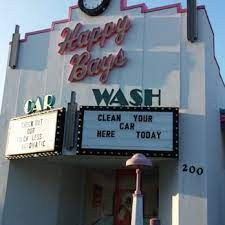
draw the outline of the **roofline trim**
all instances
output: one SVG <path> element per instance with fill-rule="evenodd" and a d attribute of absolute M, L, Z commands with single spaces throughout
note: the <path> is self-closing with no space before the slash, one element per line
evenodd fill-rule
<path fill-rule="evenodd" d="M 186 13 L 187 11 L 187 9 L 182 8 L 182 7 L 181 3 L 173 4 L 168 5 L 159 7 L 152 8 L 148 8 L 148 6 L 144 3 L 128 6 L 127 1 L 128 0 L 120 0 L 120 9 L 121 11 L 125 11 L 134 9 L 141 8 L 141 13 L 148 13 L 153 12 L 170 9 L 175 8 L 177 9 L 177 13 Z M 69 7 L 69 12 L 68 19 L 66 19 L 55 21 L 52 22 L 51 28 L 43 29 L 31 32 L 25 33 L 25 35 L 24 39 L 21 39 L 20 42 L 26 42 L 29 36 L 38 34 L 50 32 L 54 30 L 56 25 L 58 24 L 67 23 L 71 21 L 72 21 L 72 12 L 73 10 L 78 8 L 78 5 L 74 5 Z M 204 6 L 198 6 L 198 9 L 206 8 Z"/>

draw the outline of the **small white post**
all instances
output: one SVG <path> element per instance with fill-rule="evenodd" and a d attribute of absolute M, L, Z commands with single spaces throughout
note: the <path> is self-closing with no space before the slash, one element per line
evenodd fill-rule
<path fill-rule="evenodd" d="M 147 159 L 144 155 L 140 154 L 135 154 L 131 159 L 127 160 L 126 165 L 127 166 L 132 167 L 136 169 L 136 189 L 133 195 L 132 213 L 131 218 L 131 225 L 143 225 L 143 196 L 141 192 L 141 175 L 142 169 L 146 166 L 152 166 L 152 164 L 151 160 Z"/>

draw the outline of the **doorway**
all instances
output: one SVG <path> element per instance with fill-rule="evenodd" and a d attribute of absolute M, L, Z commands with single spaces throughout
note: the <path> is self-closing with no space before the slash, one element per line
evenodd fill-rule
<path fill-rule="evenodd" d="M 84 217 L 85 225 L 131 225 L 132 195 L 135 189 L 135 170 L 121 169 L 123 170 L 88 170 L 86 178 L 86 191 L 85 210 Z M 150 218 L 158 214 L 158 169 L 156 168 L 154 169 L 148 170 L 143 173 L 142 186 L 142 191 L 144 195 L 144 224 L 149 225 L 149 218 Z"/>

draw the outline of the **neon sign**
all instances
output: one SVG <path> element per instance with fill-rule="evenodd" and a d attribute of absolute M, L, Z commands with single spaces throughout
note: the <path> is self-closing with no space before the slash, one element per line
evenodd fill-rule
<path fill-rule="evenodd" d="M 70 63 L 72 66 L 71 72 L 69 78 L 69 82 L 75 82 L 80 81 L 84 79 L 88 76 L 100 76 L 99 80 L 103 83 L 106 83 L 108 79 L 110 70 L 116 67 L 121 67 L 125 65 L 127 61 L 124 50 L 121 48 L 119 52 L 115 55 L 111 54 L 100 59 L 92 59 L 90 53 L 94 46 L 99 45 L 102 49 L 109 38 L 115 37 L 115 42 L 117 45 L 121 45 L 125 38 L 126 34 L 129 30 L 131 26 L 131 22 L 128 16 L 118 19 L 117 23 L 112 22 L 105 24 L 104 28 L 97 27 L 92 29 L 81 32 L 82 24 L 78 23 L 72 31 L 69 27 L 64 28 L 61 33 L 61 37 L 65 40 L 59 43 L 59 49 L 58 53 L 62 55 L 68 52 L 72 52 L 83 48 L 87 50 L 80 55 L 76 54 L 71 58 Z"/>

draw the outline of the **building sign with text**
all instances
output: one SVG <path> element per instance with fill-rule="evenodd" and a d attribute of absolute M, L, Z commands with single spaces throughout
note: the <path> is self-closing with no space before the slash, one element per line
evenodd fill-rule
<path fill-rule="evenodd" d="M 33 157 L 38 156 L 42 156 L 59 155 L 62 150 L 63 133 L 64 121 L 64 109 L 58 109 L 40 113 L 33 114 L 28 116 L 20 117 L 11 120 L 9 124 L 8 137 L 6 149 L 6 157 L 10 159 Z"/>
<path fill-rule="evenodd" d="M 119 19 L 116 23 L 112 22 L 106 23 L 104 27 L 96 27 L 91 30 L 82 31 L 83 24 L 78 23 L 72 31 L 68 26 L 62 30 L 61 35 L 63 41 L 59 43 L 59 48 L 58 53 L 62 55 L 68 52 L 73 52 L 79 49 L 86 49 L 86 51 L 81 54 L 74 54 L 70 61 L 72 68 L 68 80 L 71 82 L 77 82 L 83 80 L 87 77 L 98 76 L 101 83 L 106 83 L 108 80 L 109 74 L 112 69 L 116 67 L 122 67 L 128 62 L 124 51 L 122 47 L 116 55 L 112 54 L 105 56 L 101 59 L 99 58 L 93 59 L 91 53 L 90 53 L 95 46 L 98 45 L 98 47 L 103 48 L 108 40 L 114 37 L 116 45 L 120 46 L 123 42 L 125 38 L 126 34 L 129 30 L 131 26 L 131 22 L 127 15 L 124 17 Z"/>
<path fill-rule="evenodd" d="M 51 65 L 48 69 L 48 76 L 55 80 L 54 73 L 62 78 L 63 96 L 68 97 L 70 90 L 76 92 L 77 100 L 78 105 L 101 106 L 120 106 L 153 107 L 180 107 L 180 49 L 173 46 L 179 46 L 179 42 L 168 42 L 167 33 L 163 36 L 157 29 L 157 25 L 149 26 L 145 26 L 145 17 L 150 16 L 146 14 L 144 17 L 137 17 L 135 13 L 131 12 L 121 14 L 113 10 L 111 14 L 105 15 L 104 20 L 99 16 L 94 20 L 88 17 L 84 19 L 82 15 L 74 7 L 74 17 L 66 23 L 57 23 L 58 29 L 52 41 L 52 48 L 54 51 L 49 52 L 48 59 L 49 65 Z M 170 28 L 171 32 L 175 32 L 174 36 L 178 35 L 172 26 Z M 56 64 L 51 63 L 52 58 Z"/>
<path fill-rule="evenodd" d="M 77 154 L 110 155 L 131 155 L 134 153 L 140 152 L 152 157 L 178 157 L 179 121 L 179 112 L 178 108 L 140 108 L 132 107 L 134 108 L 118 107 L 82 107 L 81 110 L 79 138 L 78 150 Z"/>

